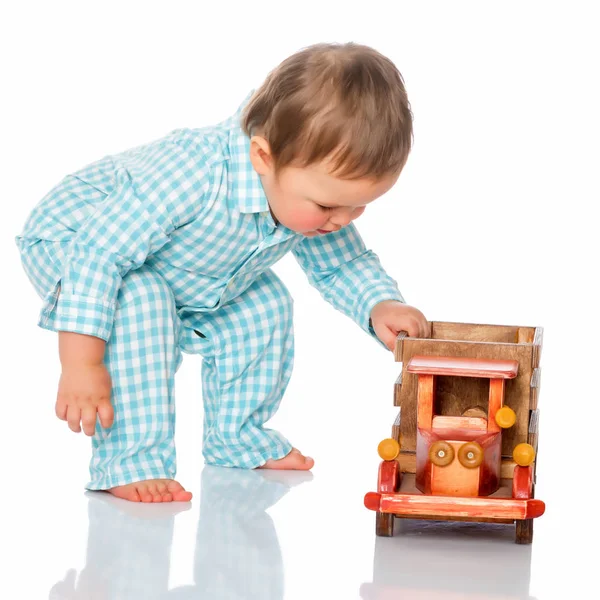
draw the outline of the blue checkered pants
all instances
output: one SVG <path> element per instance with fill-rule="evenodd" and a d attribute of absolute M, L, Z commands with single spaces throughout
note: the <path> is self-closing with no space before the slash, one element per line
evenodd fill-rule
<path fill-rule="evenodd" d="M 162 275 L 145 265 L 126 274 L 122 282 L 111 336 L 106 346 L 105 363 L 112 379 L 112 402 L 116 418 L 111 428 L 103 429 L 98 420 L 92 442 L 91 479 L 86 488 L 98 490 L 152 478 L 173 478 L 176 472 L 174 383 L 176 371 L 181 362 L 181 351 L 203 355 L 202 373 L 204 410 L 203 454 L 207 464 L 254 469 L 271 458 L 278 459 L 288 454 L 292 446 L 282 435 L 263 426 L 276 412 L 291 375 L 293 360 L 292 298 L 282 282 L 271 270 L 265 271 L 242 295 L 213 311 L 178 311 L 172 292 Z M 24 268 L 41 297 L 45 297 L 60 277 L 60 243 L 39 241 L 21 249 Z"/>

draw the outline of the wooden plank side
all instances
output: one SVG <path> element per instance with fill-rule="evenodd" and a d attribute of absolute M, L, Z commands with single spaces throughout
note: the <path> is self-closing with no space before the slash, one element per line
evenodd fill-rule
<path fill-rule="evenodd" d="M 460 357 L 447 357 L 415 356 L 409 361 L 406 372 L 420 374 L 445 375 L 455 376 L 511 379 L 517 376 L 518 369 L 518 363 L 515 361 L 504 361 L 475 359 Z"/>
<path fill-rule="evenodd" d="M 503 405 L 504 404 L 505 380 L 501 379 L 491 379 L 490 383 L 488 411 L 488 431 L 493 432 L 500 432 L 501 428 L 496 422 L 496 414 Z"/>
<path fill-rule="evenodd" d="M 537 367 L 533 369 L 532 374 L 530 386 L 530 409 L 534 410 L 538 408 L 539 396 L 539 392 L 541 380 L 541 367 Z"/>
<path fill-rule="evenodd" d="M 506 382 L 505 397 L 504 403 L 515 411 L 517 419 L 513 427 L 503 432 L 502 455 L 511 456 L 515 445 L 527 441 L 529 418 L 530 386 L 531 382 L 533 346 L 528 344 L 513 344 L 406 338 L 403 343 L 403 360 L 402 389 L 397 400 L 402 410 L 401 432 L 403 441 L 403 450 L 416 451 L 417 405 L 417 375 L 408 373 L 406 367 L 414 355 L 466 357 L 480 359 L 515 360 L 519 363 L 519 371 L 517 377 Z M 465 383 L 471 378 L 449 377 L 439 376 L 436 387 L 436 397 L 435 404 L 439 414 L 454 414 L 458 417 L 465 409 L 478 404 L 487 409 L 489 389 L 489 381 L 482 379 L 471 379 L 475 384 Z"/>
<path fill-rule="evenodd" d="M 543 339 L 543 327 L 536 327 L 535 330 L 533 342 L 533 355 L 532 364 L 534 368 L 539 367 L 540 365 L 542 351 Z"/>
<path fill-rule="evenodd" d="M 395 345 L 394 356 L 396 362 L 401 362 L 402 360 L 403 348 L 403 344 L 404 340 L 408 335 L 406 331 L 400 331 L 397 336 Z"/>
<path fill-rule="evenodd" d="M 523 337 L 523 331 L 534 328 L 529 328 L 514 326 L 445 322 L 431 322 L 432 334 L 432 339 L 462 341 L 466 341 L 504 343 L 517 343 L 519 338 L 519 332 L 520 330 Z"/>
<path fill-rule="evenodd" d="M 417 418 L 418 426 L 422 429 L 431 429 L 433 413 L 433 404 L 435 376 L 433 375 L 419 375 L 418 380 L 418 403 L 418 414 Z"/>
<path fill-rule="evenodd" d="M 535 409 L 530 412 L 530 417 L 528 435 L 527 441 L 534 449 L 536 453 L 536 458 L 533 465 L 533 477 L 534 483 L 536 482 L 537 462 L 538 439 L 539 433 L 539 421 L 540 413 L 539 409 Z"/>
<path fill-rule="evenodd" d="M 518 519 L 535 518 L 541 516 L 545 510 L 545 504 L 539 500 L 525 500 L 509 498 L 468 497 L 456 497 L 419 495 L 381 494 L 379 500 L 379 508 L 381 512 L 392 513 L 417 518 L 421 516 L 450 516 L 480 518 Z"/>
<path fill-rule="evenodd" d="M 400 371 L 400 373 L 394 384 L 394 403 L 395 407 L 400 405 L 400 400 L 399 402 L 402 386 L 402 371 Z"/>
<path fill-rule="evenodd" d="M 532 344 L 534 339 L 535 332 L 535 328 L 531 327 L 519 327 L 517 334 L 517 343 L 523 343 Z"/>
<path fill-rule="evenodd" d="M 529 426 L 528 431 L 528 436 L 527 443 L 533 446 L 533 447 L 537 454 L 539 427 L 539 409 L 531 411 Z"/>

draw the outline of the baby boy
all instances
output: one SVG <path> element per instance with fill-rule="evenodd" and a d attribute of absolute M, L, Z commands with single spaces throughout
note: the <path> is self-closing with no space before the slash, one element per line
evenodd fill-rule
<path fill-rule="evenodd" d="M 213 127 L 176 130 L 160 140 L 99 160 L 65 177 L 36 205 L 17 240 L 25 270 L 43 302 L 39 326 L 58 332 L 61 373 L 55 412 L 72 430 L 92 436 L 89 490 L 105 490 L 126 500 L 147 502 L 188 501 L 192 495 L 176 480 L 174 383 L 182 352 L 201 354 L 204 413 L 203 454 L 208 464 L 249 469 L 310 469 L 314 464 L 278 432 L 263 425 L 275 414 L 291 375 L 293 359 L 292 297 L 270 267 L 290 251 L 323 297 L 391 351 L 398 331 L 422 337 L 428 336 L 429 325 L 421 312 L 405 303 L 395 282 L 382 268 L 376 255 L 365 247 L 352 221 L 396 183 L 411 150 L 412 117 L 401 75 L 391 61 L 373 49 L 355 44 L 320 44 L 299 51 L 281 63 L 231 118 Z"/>

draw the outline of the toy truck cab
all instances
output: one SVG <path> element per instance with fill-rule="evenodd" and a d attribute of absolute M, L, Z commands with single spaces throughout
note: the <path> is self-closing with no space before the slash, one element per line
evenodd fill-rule
<path fill-rule="evenodd" d="M 366 493 L 365 506 L 377 512 L 377 534 L 392 536 L 395 517 L 516 523 L 517 543 L 532 542 L 532 520 L 542 515 L 545 509 L 543 501 L 534 499 L 535 458 L 537 442 L 539 363 L 541 348 L 541 329 L 441 323 L 432 323 L 433 338 L 428 340 L 399 337 L 395 355 L 404 365 L 396 389 L 401 409 L 391 437 L 383 440 L 378 449 L 383 461 L 380 465 L 377 492 Z"/>

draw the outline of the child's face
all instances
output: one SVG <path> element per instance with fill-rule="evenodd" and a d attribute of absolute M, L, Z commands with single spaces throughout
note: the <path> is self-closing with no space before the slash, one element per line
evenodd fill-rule
<path fill-rule="evenodd" d="M 397 181 L 398 175 L 388 176 L 378 180 L 366 179 L 347 180 L 338 178 L 330 174 L 325 163 L 316 164 L 301 168 L 295 167 L 284 167 L 276 177 L 269 156 L 254 138 L 251 148 L 251 159 L 254 167 L 260 177 L 273 216 L 277 222 L 294 231 L 309 237 L 326 234 L 340 229 L 360 216 L 368 204 L 387 192 Z"/>

